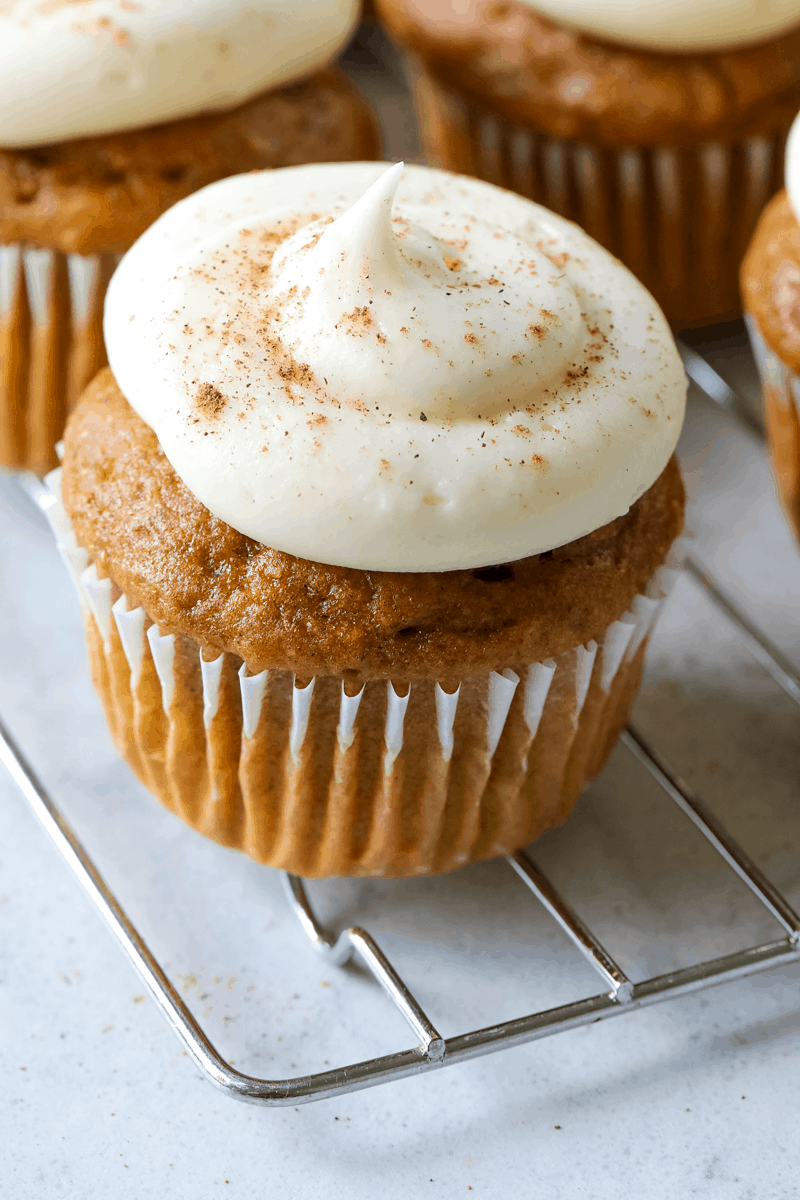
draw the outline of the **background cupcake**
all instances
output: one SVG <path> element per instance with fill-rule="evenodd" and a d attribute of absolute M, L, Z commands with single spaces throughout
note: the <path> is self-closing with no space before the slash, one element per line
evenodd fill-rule
<path fill-rule="evenodd" d="M 669 576 L 669 551 L 682 525 L 683 491 L 672 452 L 680 430 L 686 382 L 663 316 L 632 275 L 574 226 L 507 192 L 429 169 L 339 164 L 230 178 L 179 204 L 140 239 L 113 277 L 105 311 L 110 365 L 88 389 L 67 425 L 63 478 L 65 550 L 82 583 L 94 677 L 119 749 L 152 791 L 196 828 L 267 863 L 307 875 L 409 874 L 445 870 L 517 848 L 565 819 L 586 782 L 600 770 L 630 709 L 648 634 Z"/>
<path fill-rule="evenodd" d="M 795 533 L 800 541 L 800 226 L 797 215 L 800 210 L 800 121 L 799 117 L 792 129 L 787 146 L 786 165 L 786 188 L 775 197 L 762 214 L 741 268 L 741 283 L 746 322 L 762 383 L 764 418 L 778 494 Z"/>
<path fill-rule="evenodd" d="M 432 163 L 507 186 L 580 223 L 589 233 L 623 260 L 654 294 L 670 320 L 680 325 L 703 324 L 735 314 L 739 308 L 737 267 L 762 207 L 779 186 L 785 136 L 800 102 L 800 3 L 760 4 L 745 0 L 680 0 L 651 4 L 616 0 L 600 5 L 578 0 L 539 0 L 535 3 L 487 0 L 376 0 L 384 24 L 409 55 L 425 152 Z"/>
<path fill-rule="evenodd" d="M 79 0 L 75 3 L 43 5 L 31 0 L 19 0 L 0 9 L 0 412 L 0 464 L 43 471 L 54 464 L 53 444 L 61 434 L 66 413 L 82 388 L 105 361 L 101 328 L 103 295 L 116 260 L 157 216 L 179 199 L 217 179 L 246 170 L 310 161 L 373 158 L 378 149 L 373 118 L 359 94 L 331 64 L 350 37 L 357 17 L 356 0 L 317 0 L 298 11 L 281 0 L 262 0 L 248 5 L 212 0 Z"/>

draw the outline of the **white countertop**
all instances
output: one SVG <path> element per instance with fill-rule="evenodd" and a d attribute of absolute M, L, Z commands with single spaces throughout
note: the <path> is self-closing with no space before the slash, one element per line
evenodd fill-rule
<path fill-rule="evenodd" d="M 0 770 L 0 1053 L 0 1194 L 14 1200 L 168 1196 L 173 1200 L 273 1196 L 398 1200 L 416 1196 L 617 1197 L 781 1200 L 797 1195 L 797 1112 L 800 1107 L 800 965 L 779 969 L 459 1066 L 296 1109 L 261 1109 L 236 1103 L 203 1082 L 8 777 Z M 50 537 L 22 507 L 17 486 L 0 479 L 0 711 L 216 1045 L 242 1070 L 277 1079 L 410 1046 L 409 1032 L 375 984 L 356 968 L 334 969 L 318 961 L 285 904 L 277 874 L 204 840 L 159 807 L 116 758 L 88 678 L 78 605 Z M 731 627 L 688 577 L 679 582 L 657 631 L 635 720 L 796 905 L 800 900 L 800 836 L 797 819 L 799 710 L 749 656 Z M 534 855 L 635 980 L 780 935 L 779 928 L 621 747 L 566 827 L 537 844 Z M 333 929 L 358 921 L 377 936 L 445 1036 L 598 992 L 597 978 L 506 865 L 497 862 L 428 880 L 329 882 L 309 889 Z M 682 443 L 697 555 L 798 666 L 800 559 L 775 501 L 762 445 L 695 393 Z M 735 337 L 718 361 L 749 387 L 748 364 Z"/>

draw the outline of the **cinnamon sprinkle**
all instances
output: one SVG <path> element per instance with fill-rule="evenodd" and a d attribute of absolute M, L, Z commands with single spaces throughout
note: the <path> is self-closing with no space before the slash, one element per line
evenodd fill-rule
<path fill-rule="evenodd" d="M 206 382 L 200 384 L 195 395 L 195 407 L 202 416 L 209 420 L 216 420 L 221 416 L 228 402 L 228 397 L 212 384 Z"/>

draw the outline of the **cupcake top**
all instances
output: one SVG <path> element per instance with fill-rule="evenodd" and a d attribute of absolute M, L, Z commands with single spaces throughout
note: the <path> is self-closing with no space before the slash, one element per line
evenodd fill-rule
<path fill-rule="evenodd" d="M 359 10 L 358 0 L 305 0 L 301 5 L 280 0 L 87 0 L 13 0 L 0 6 L 0 146 L 13 148 L 39 145 L 148 126 L 203 112 L 233 108 L 259 92 L 291 82 L 333 60 L 352 34 Z"/>
<path fill-rule="evenodd" d="M 658 0 L 648 3 L 637 0 L 605 0 L 599 5 L 596 0 L 519 0 L 525 5 L 561 24 L 604 39 L 658 52 L 713 52 L 757 43 L 778 35 L 800 24 L 800 0 Z"/>
<path fill-rule="evenodd" d="M 685 378 L 669 329 L 656 303 L 626 269 L 570 222 L 490 185 L 425 168 L 361 164 L 328 164 L 232 177 L 195 194 L 169 211 L 132 247 L 111 282 L 106 303 L 105 334 L 110 363 L 125 398 L 154 432 L 178 476 L 215 517 L 264 545 L 316 562 L 375 571 L 407 572 L 456 570 L 508 562 L 565 545 L 623 515 L 661 474 L 678 440 L 685 401 Z"/>
<path fill-rule="evenodd" d="M 793 20 L 793 27 L 778 36 L 759 35 L 751 44 L 724 48 L 718 41 L 713 54 L 650 48 L 621 41 L 595 39 L 568 25 L 566 7 L 551 15 L 516 0 L 375 0 L 380 16 L 393 37 L 420 61 L 426 72 L 458 96 L 471 97 L 503 119 L 560 138 L 621 149 L 680 146 L 720 140 L 726 144 L 755 136 L 771 136 L 790 123 L 800 104 L 800 16 Z M 644 14 L 663 10 L 663 0 L 629 0 L 628 26 L 636 31 Z M 715 5 L 720 29 L 730 29 L 729 10 L 737 11 L 738 0 Z M 580 13 L 598 15 L 608 6 L 587 1 Z M 609 0 L 612 8 L 624 0 Z"/>

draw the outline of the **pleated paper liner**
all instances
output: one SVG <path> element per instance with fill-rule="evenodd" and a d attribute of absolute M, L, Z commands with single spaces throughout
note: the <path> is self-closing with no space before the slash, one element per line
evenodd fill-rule
<path fill-rule="evenodd" d="M 633 147 L 621 150 L 588 145 L 518 126 L 447 87 L 415 63 L 410 66 L 424 150 L 430 164 L 474 176 L 526 196 L 578 224 L 628 266 L 655 296 L 670 321 L 680 326 L 701 325 L 738 315 L 741 309 L 737 270 L 763 207 L 781 186 L 787 125 L 766 136 L 686 147 Z"/>
<path fill-rule="evenodd" d="M 463 680 L 456 692 L 447 693 L 433 680 L 412 683 L 403 693 L 388 680 L 368 683 L 354 696 L 335 678 L 298 679 L 286 671 L 272 670 L 253 675 L 230 653 L 205 662 L 197 644 L 183 635 L 164 634 L 107 579 L 102 579 L 76 542 L 59 497 L 59 471 L 47 477 L 55 498 L 49 514 L 83 606 L 93 676 L 118 750 L 153 794 L 195 829 L 266 864 L 307 876 L 401 876 L 442 872 L 519 848 L 565 820 L 586 783 L 600 772 L 627 718 L 639 681 L 649 631 L 678 568 L 671 555 L 625 615 L 609 627 L 601 642 L 576 647 L 554 659 Z"/>
<path fill-rule="evenodd" d="M 106 362 L 102 331 L 103 302 L 107 286 L 118 259 L 117 254 L 89 257 L 8 245 L 0 246 L 0 466 L 31 470 L 42 475 L 57 464 L 53 447 L 61 436 L 68 413 L 86 384 Z"/>
<path fill-rule="evenodd" d="M 769 349 L 761 335 L 755 318 L 746 312 L 745 321 L 761 381 L 765 426 L 777 493 L 796 538 L 800 543 L 800 379 Z"/>

